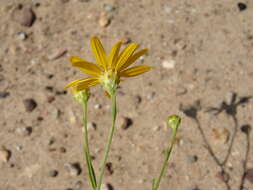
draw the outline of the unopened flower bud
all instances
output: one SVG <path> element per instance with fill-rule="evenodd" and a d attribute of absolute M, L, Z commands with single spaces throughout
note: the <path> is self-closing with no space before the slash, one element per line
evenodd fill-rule
<path fill-rule="evenodd" d="M 167 121 L 167 126 L 171 128 L 172 128 L 173 132 L 176 133 L 179 126 L 181 122 L 181 118 L 177 115 L 170 115 L 172 116 L 168 116 Z"/>
<path fill-rule="evenodd" d="M 84 104 L 82 103 L 87 102 L 90 96 L 90 94 L 89 89 L 86 89 L 81 91 L 77 91 L 76 88 L 72 88 L 72 92 L 74 97 L 79 103 Z"/>

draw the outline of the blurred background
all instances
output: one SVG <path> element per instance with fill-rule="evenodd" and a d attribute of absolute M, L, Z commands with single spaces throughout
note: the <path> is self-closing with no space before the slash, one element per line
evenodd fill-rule
<path fill-rule="evenodd" d="M 127 45 L 132 42 L 140 43 L 140 48 L 149 48 L 149 53 L 138 60 L 136 64 L 150 65 L 154 69 L 136 78 L 132 78 L 122 83 L 118 93 L 118 111 L 117 128 L 105 175 L 103 190 L 128 190 L 151 189 L 152 179 L 158 176 L 164 157 L 164 149 L 169 145 L 171 132 L 164 124 L 168 115 L 177 114 L 182 117 L 182 124 L 179 130 L 177 142 L 168 169 L 159 190 L 249 190 L 253 187 L 252 128 L 253 114 L 253 67 L 252 63 L 253 57 L 253 3 L 249 0 L 204 1 L 200 0 L 141 0 L 137 1 L 131 0 L 0 0 L 0 190 L 69 190 L 88 189 L 87 170 L 83 163 L 82 142 L 82 108 L 63 87 L 69 82 L 85 76 L 69 64 L 69 56 L 78 56 L 94 62 L 90 47 L 90 38 L 98 35 L 107 50 L 120 39 Z M 103 90 L 98 86 L 91 89 L 92 95 L 89 102 L 89 133 L 95 170 L 98 171 L 111 121 L 110 99 L 104 96 Z"/>

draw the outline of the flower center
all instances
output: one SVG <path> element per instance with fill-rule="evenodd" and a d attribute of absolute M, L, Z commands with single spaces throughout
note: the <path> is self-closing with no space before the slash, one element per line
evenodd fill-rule
<path fill-rule="evenodd" d="M 100 74 L 99 80 L 103 87 L 105 91 L 109 93 L 111 95 L 115 92 L 118 86 L 119 82 L 119 77 L 118 77 L 116 72 L 111 70 L 107 71 L 105 71 L 101 76 Z"/>

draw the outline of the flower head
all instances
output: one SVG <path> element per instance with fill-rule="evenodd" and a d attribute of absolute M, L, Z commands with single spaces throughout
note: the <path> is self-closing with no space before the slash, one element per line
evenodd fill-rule
<path fill-rule="evenodd" d="M 143 49 L 135 53 L 135 51 L 138 47 L 138 44 L 134 43 L 129 45 L 120 53 L 120 48 L 123 42 L 119 42 L 114 45 L 107 56 L 104 49 L 100 41 L 96 36 L 91 39 L 91 44 L 92 52 L 96 60 L 96 64 L 87 61 L 79 57 L 74 56 L 69 59 L 73 67 L 75 67 L 87 74 L 91 77 L 75 80 L 69 83 L 65 88 L 74 87 L 76 91 L 81 91 L 89 88 L 99 83 L 100 83 L 106 92 L 111 95 L 115 92 L 121 80 L 121 77 L 133 77 L 149 71 L 152 67 L 143 65 L 139 66 L 135 66 L 130 68 L 127 68 L 134 63 L 139 57 L 147 53 L 147 49 Z"/>

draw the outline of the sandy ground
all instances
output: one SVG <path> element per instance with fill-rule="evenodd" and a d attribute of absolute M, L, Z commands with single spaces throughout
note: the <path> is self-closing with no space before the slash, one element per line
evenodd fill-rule
<path fill-rule="evenodd" d="M 0 166 L 0 190 L 65 190 L 88 189 L 87 172 L 83 164 L 81 127 L 82 115 L 81 108 L 63 88 L 68 82 L 81 77 L 80 72 L 69 66 L 69 57 L 75 55 L 93 61 L 90 48 L 90 38 L 98 35 L 107 49 L 120 40 L 136 42 L 141 44 L 141 48 L 149 48 L 149 54 L 141 58 L 137 64 L 145 64 L 153 67 L 152 71 L 136 78 L 132 78 L 122 83 L 118 97 L 119 119 L 110 157 L 103 188 L 110 190 L 128 190 L 151 189 L 151 180 L 158 175 L 164 156 L 163 151 L 169 143 L 171 132 L 165 125 L 165 118 L 172 113 L 182 116 L 182 123 L 178 136 L 178 140 L 167 171 L 159 190 L 253 190 L 253 177 L 252 134 L 250 130 L 253 120 L 253 87 L 252 83 L 253 75 L 253 3 L 249 0 L 243 0 L 238 8 L 239 1 L 231 0 L 222 1 L 218 0 L 138 0 L 24 0 L 0 0 Z M 96 171 L 99 169 L 110 124 L 110 101 L 104 94 L 100 87 L 94 87 L 89 105 L 89 125 L 96 124 L 96 128 L 90 127 L 91 150 Z M 132 124 L 126 129 L 121 126 L 125 117 L 132 119 Z"/>

